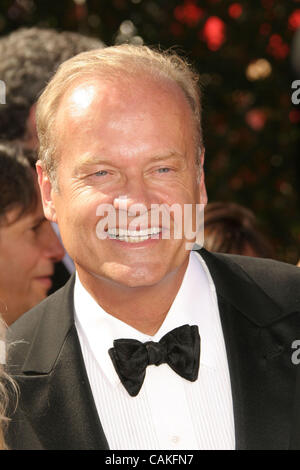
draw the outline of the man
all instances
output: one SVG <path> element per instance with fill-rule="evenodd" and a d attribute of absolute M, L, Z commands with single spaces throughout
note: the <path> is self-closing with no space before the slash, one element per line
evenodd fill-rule
<path fill-rule="evenodd" d="M 33 27 L 31 28 L 21 28 L 7 35 L 0 38 L 0 79 L 6 84 L 6 103 L 0 105 L 0 139 L 10 141 L 20 140 L 26 148 L 35 150 L 38 145 L 35 120 L 35 111 L 37 99 L 52 76 L 61 63 L 81 52 L 102 47 L 105 45 L 98 39 L 73 32 L 65 31 L 60 32 L 53 29 Z M 53 283 L 50 292 L 53 292 L 66 283 L 74 268 L 73 264 L 66 252 L 63 262 L 55 263 L 55 273 L 52 279 Z M 52 225 L 56 231 L 56 225 Z"/>
<path fill-rule="evenodd" d="M 125 45 L 82 54 L 63 64 L 38 101 L 37 118 L 40 147 L 40 160 L 37 166 L 46 218 L 58 222 L 64 244 L 76 264 L 76 273 L 65 287 L 25 315 L 12 328 L 11 341 L 24 341 L 11 348 L 10 365 L 20 388 L 20 406 L 10 426 L 9 446 L 20 449 L 182 449 L 287 448 L 300 444 L 295 439 L 299 427 L 292 428 L 291 418 L 294 410 L 297 367 L 292 363 L 292 342 L 300 336 L 299 307 L 300 276 L 297 268 L 269 260 L 189 251 L 187 242 L 196 225 L 197 206 L 206 203 L 203 167 L 204 149 L 202 139 L 199 94 L 195 75 L 178 56 L 158 53 L 146 48 Z M 151 218 L 157 207 L 167 208 L 170 226 L 163 217 Z M 187 219 L 191 227 L 179 237 L 177 229 L 192 206 Z M 174 206 L 182 211 L 182 217 L 178 219 Z M 136 214 L 142 218 L 133 229 Z"/>
<path fill-rule="evenodd" d="M 54 263 L 62 259 L 64 255 L 64 250 L 53 230 L 50 223 L 44 216 L 35 168 L 35 161 L 32 152 L 26 151 L 11 143 L 0 143 L 0 184 L 1 188 L 0 197 L 0 310 L 6 324 L 10 325 L 25 312 L 44 299 L 52 285 L 51 277 L 54 271 Z"/>

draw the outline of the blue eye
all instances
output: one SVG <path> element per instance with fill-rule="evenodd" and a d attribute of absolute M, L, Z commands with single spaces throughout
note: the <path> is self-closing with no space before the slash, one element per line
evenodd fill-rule
<path fill-rule="evenodd" d="M 163 168 L 158 169 L 158 172 L 161 173 L 166 173 L 170 171 L 171 171 L 171 169 L 167 167 Z"/>
<path fill-rule="evenodd" d="M 95 175 L 98 176 L 104 176 L 108 174 L 108 172 L 104 170 L 100 170 L 96 172 Z"/>

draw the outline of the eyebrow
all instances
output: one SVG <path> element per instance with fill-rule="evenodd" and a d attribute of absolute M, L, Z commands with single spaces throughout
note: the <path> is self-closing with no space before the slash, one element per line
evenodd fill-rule
<path fill-rule="evenodd" d="M 89 156 L 84 159 L 84 158 L 76 165 L 74 169 L 73 174 L 75 174 L 79 171 L 81 171 L 88 167 L 92 166 L 93 165 L 109 165 L 113 167 L 116 165 L 113 165 L 110 159 L 103 159 L 93 156 Z M 177 158 L 181 158 L 182 156 L 178 153 L 174 151 L 164 154 L 158 154 L 152 157 L 149 162 L 157 161 L 166 160 Z"/>
<path fill-rule="evenodd" d="M 30 220 L 29 218 L 30 225 L 38 225 L 47 220 L 45 216 L 35 216 L 37 217 L 33 217 L 31 221 Z"/>
<path fill-rule="evenodd" d="M 89 167 L 93 165 L 97 165 L 104 164 L 106 165 L 111 164 L 109 160 L 102 159 L 95 157 L 91 156 L 78 162 L 74 169 L 73 174 L 75 174 L 79 171 L 85 169 L 83 168 Z"/>
<path fill-rule="evenodd" d="M 176 152 L 172 152 L 168 154 L 157 155 L 153 157 L 150 161 L 154 161 L 167 160 L 175 158 L 180 158 L 183 156 Z"/>

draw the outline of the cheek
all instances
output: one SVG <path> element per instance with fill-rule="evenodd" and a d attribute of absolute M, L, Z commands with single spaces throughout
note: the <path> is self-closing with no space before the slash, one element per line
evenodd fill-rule
<path fill-rule="evenodd" d="M 151 187 L 152 195 L 155 196 L 155 200 L 171 205 L 174 203 L 180 204 L 196 202 L 197 198 L 197 185 L 193 176 L 188 174 L 181 174 L 183 175 L 173 176 L 171 175 L 164 178 L 163 177 L 158 181 L 151 183 Z"/>
<path fill-rule="evenodd" d="M 176 204 L 184 205 L 185 204 L 193 204 L 198 202 L 198 195 L 196 186 L 187 182 L 181 182 L 181 183 L 173 186 L 166 194 L 164 198 L 169 205 Z"/>
<path fill-rule="evenodd" d="M 34 243 L 36 244 L 27 244 L 24 247 L 23 251 L 16 254 L 16 260 L 18 260 L 18 263 L 19 269 L 24 271 L 25 272 L 29 273 L 34 270 L 34 268 L 38 265 L 41 258 L 41 254 L 39 248 L 38 250 L 37 242 Z"/>
<path fill-rule="evenodd" d="M 84 188 L 78 189 L 74 188 L 70 188 L 70 190 L 64 192 L 60 195 L 56 195 L 53 199 L 59 223 L 66 225 L 66 223 L 73 225 L 80 225 L 83 220 L 96 223 L 97 213 L 97 209 L 100 204 L 105 204 L 112 201 L 108 197 L 104 195 L 99 191 L 92 190 L 89 188 Z"/>
<path fill-rule="evenodd" d="M 30 275 L 34 270 L 35 267 L 38 263 L 39 258 L 36 254 L 34 250 L 30 250 L 28 246 L 23 249 L 27 251 L 16 250 L 13 256 L 11 256 L 9 260 L 7 256 L 6 262 L 1 258 L 0 260 L 1 272 L 4 264 L 5 264 L 5 276 L 3 280 L 4 284 L 9 285 L 12 290 L 20 290 L 23 286 L 27 285 L 30 279 Z M 1 274 L 1 279 L 3 277 Z"/>
<path fill-rule="evenodd" d="M 99 220 L 99 216 L 97 216 L 97 208 L 100 203 L 99 198 L 92 195 L 85 194 L 85 197 L 79 197 L 64 201 L 63 199 L 60 200 L 58 205 L 57 214 L 58 224 L 63 243 L 70 256 L 76 258 L 79 253 L 87 249 L 87 246 L 93 247 L 96 239 L 97 242 L 97 224 Z"/>

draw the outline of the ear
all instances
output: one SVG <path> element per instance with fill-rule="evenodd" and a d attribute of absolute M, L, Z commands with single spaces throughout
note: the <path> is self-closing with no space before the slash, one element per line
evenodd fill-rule
<path fill-rule="evenodd" d="M 199 202 L 202 204 L 206 205 L 208 200 L 207 195 L 205 183 L 204 164 L 205 153 L 205 149 L 206 148 L 202 147 L 198 151 L 201 152 L 200 157 L 200 172 L 199 193 Z"/>
<path fill-rule="evenodd" d="M 198 212 L 200 226 L 199 224 L 196 237 L 195 244 L 198 245 L 198 249 L 202 248 L 204 244 L 204 210 L 207 203 L 207 195 L 205 183 L 204 167 L 205 147 L 199 147 L 199 158 L 200 172 L 200 176 L 198 184 L 198 194 L 199 214 Z"/>
<path fill-rule="evenodd" d="M 40 160 L 37 160 L 36 166 L 38 177 L 38 181 L 40 188 L 42 201 L 45 217 L 49 220 L 53 222 L 57 222 L 56 212 L 53 200 L 53 194 L 54 190 L 47 174 L 43 169 L 42 164 Z"/>

